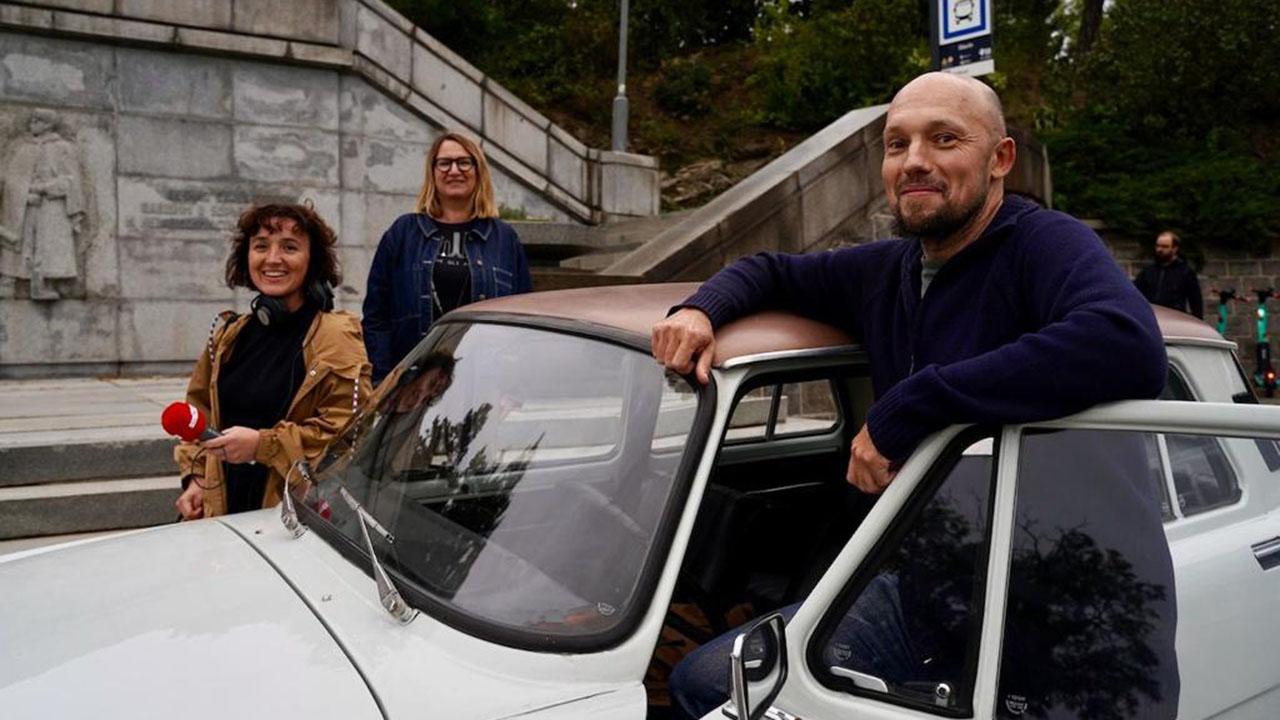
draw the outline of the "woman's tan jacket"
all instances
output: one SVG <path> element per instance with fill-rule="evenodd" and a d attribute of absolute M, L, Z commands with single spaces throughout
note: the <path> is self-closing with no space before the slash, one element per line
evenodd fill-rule
<path fill-rule="evenodd" d="M 370 395 L 371 366 L 367 358 L 359 320 L 348 312 L 317 312 L 303 342 L 303 358 L 306 374 L 282 421 L 268 429 L 262 429 L 255 461 L 269 467 L 263 507 L 273 506 L 280 501 L 285 480 L 295 462 L 304 458 L 314 465 L 325 447 L 349 421 Z M 217 391 L 219 371 L 234 349 L 234 340 L 252 316 L 226 312 L 214 325 L 205 351 L 198 360 L 189 382 L 186 400 L 206 413 L 213 427 L 222 429 Z M 185 485 L 189 477 L 204 487 L 204 517 L 226 514 L 226 497 L 222 462 L 211 453 L 201 452 L 199 444 L 183 442 L 176 447 L 174 455 Z M 299 481 L 295 472 L 289 482 Z"/>

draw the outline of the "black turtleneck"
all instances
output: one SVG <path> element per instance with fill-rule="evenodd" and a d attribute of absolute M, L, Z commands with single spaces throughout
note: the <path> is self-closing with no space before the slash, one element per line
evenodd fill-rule
<path fill-rule="evenodd" d="M 305 377 L 302 343 L 317 312 L 316 307 L 309 302 L 268 327 L 263 325 L 252 315 L 235 340 L 229 356 L 223 362 L 217 387 L 221 426 L 225 428 L 240 426 L 256 429 L 269 429 L 285 417 L 289 405 Z M 262 508 L 268 470 L 264 465 L 224 463 L 227 487 L 227 512 L 232 513 Z"/>

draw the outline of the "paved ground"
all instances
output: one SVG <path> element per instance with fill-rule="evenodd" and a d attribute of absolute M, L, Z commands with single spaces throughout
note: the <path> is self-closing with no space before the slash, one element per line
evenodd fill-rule
<path fill-rule="evenodd" d="M 54 443 L 65 439 L 70 442 L 105 441 L 162 438 L 166 437 L 159 423 L 161 412 L 166 405 L 185 396 L 186 378 L 158 378 L 118 379 L 0 380 L 0 447 Z"/>

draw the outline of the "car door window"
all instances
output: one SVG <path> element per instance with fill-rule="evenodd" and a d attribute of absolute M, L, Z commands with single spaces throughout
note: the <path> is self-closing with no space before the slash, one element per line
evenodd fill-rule
<path fill-rule="evenodd" d="M 879 547 L 875 549 L 818 627 L 810 652 L 810 665 L 817 679 L 830 687 L 948 715 L 971 711 L 989 543 L 994 474 L 993 440 L 968 434 L 951 448 L 931 471 Z"/>
<path fill-rule="evenodd" d="M 1162 524 L 1157 467 L 1151 466 L 1151 433 L 1095 430 L 1028 431 L 1020 442 L 1013 544 L 995 717 L 1014 719 L 1173 717 L 1180 688 L 1174 645 L 1175 610 L 1172 565 Z"/>
<path fill-rule="evenodd" d="M 836 428 L 840 420 L 840 405 L 833 381 L 827 379 L 772 384 L 750 390 L 739 399 L 730 418 L 724 444 L 737 444 L 826 433 Z"/>
<path fill-rule="evenodd" d="M 1225 455 L 1218 439 L 1208 436 L 1171 434 L 1165 436 L 1174 486 L 1180 511 L 1185 517 L 1233 504 L 1241 498 L 1241 492 L 1236 475 Z"/>

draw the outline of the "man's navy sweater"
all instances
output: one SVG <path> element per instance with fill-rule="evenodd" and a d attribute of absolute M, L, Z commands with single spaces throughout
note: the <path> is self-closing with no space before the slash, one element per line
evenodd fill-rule
<path fill-rule="evenodd" d="M 882 455 L 896 462 L 905 459 L 925 436 L 954 423 L 1021 423 L 1068 415 L 1101 402 L 1158 396 L 1165 384 L 1167 359 L 1153 312 L 1090 229 L 1066 214 L 1045 210 L 1024 199 L 1009 195 L 983 234 L 944 264 L 921 299 L 921 245 L 916 240 L 888 240 L 846 249 L 804 255 L 762 254 L 740 260 L 716 274 L 682 305 L 703 310 L 717 328 L 738 317 L 766 308 L 783 308 L 842 328 L 860 341 L 868 353 L 876 398 L 866 418 L 870 437 Z"/>

